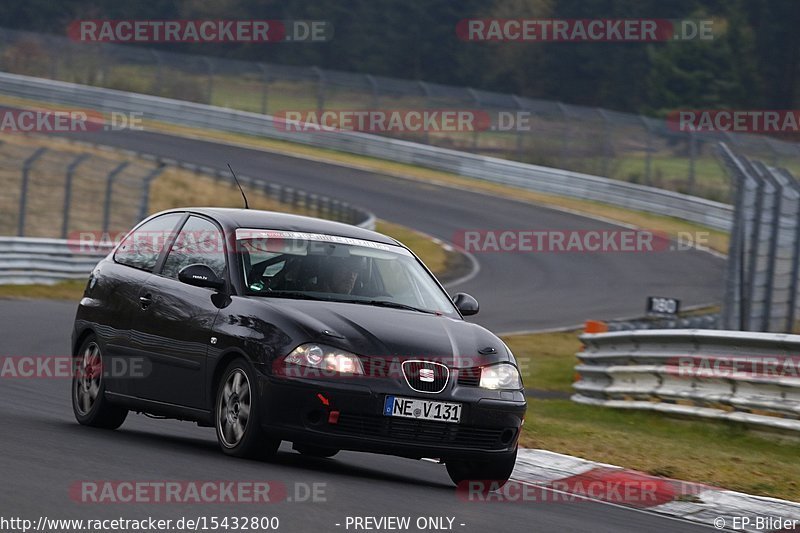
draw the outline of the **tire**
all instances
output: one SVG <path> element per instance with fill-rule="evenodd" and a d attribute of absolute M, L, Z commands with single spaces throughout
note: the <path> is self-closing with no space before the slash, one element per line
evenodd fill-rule
<path fill-rule="evenodd" d="M 447 472 L 454 484 L 461 486 L 467 482 L 478 481 L 486 483 L 484 489 L 488 491 L 498 489 L 505 485 L 510 478 L 516 462 L 517 452 L 516 447 L 512 454 L 487 459 L 453 460 L 446 461 Z"/>
<path fill-rule="evenodd" d="M 75 358 L 75 365 L 71 390 L 73 412 L 77 421 L 82 425 L 113 430 L 119 428 L 127 418 L 128 410 L 112 404 L 105 397 L 105 383 L 103 379 L 103 364 L 102 352 L 95 336 L 91 335 L 82 344 Z"/>
<path fill-rule="evenodd" d="M 320 458 L 329 458 L 334 456 L 339 453 L 339 449 L 323 447 L 309 444 L 294 444 L 292 448 L 302 455 Z"/>
<path fill-rule="evenodd" d="M 255 375 L 250 365 L 243 359 L 236 359 L 230 363 L 224 372 L 218 385 L 214 411 L 215 425 L 219 446 L 226 455 L 237 457 L 255 459 L 264 459 L 274 455 L 280 444 L 280 440 L 267 437 L 261 425 L 261 407 L 257 399 Z"/>

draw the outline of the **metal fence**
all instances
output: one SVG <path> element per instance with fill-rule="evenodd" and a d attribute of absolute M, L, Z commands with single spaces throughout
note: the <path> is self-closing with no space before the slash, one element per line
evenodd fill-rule
<path fill-rule="evenodd" d="M 100 150 L 70 149 L 69 145 L 43 145 L 33 140 L 16 136 L 9 136 L 0 142 L 0 187 L 4 193 L 0 197 L 0 235 L 31 237 L 66 238 L 76 232 L 90 230 L 106 233 L 124 231 L 147 215 L 150 184 L 165 169 L 162 163 L 135 158 L 121 158 Z"/>
<path fill-rule="evenodd" d="M 722 328 L 749 331 L 791 332 L 796 330 L 800 303 L 798 284 L 800 276 L 800 184 L 788 170 L 774 167 L 736 154 L 727 146 L 722 144 L 719 151 L 722 159 L 736 185 L 735 206 L 726 273 Z"/>
<path fill-rule="evenodd" d="M 576 355 L 580 361 L 575 370 L 580 379 L 572 385 L 576 392 L 571 399 L 579 403 L 627 409 L 638 409 L 673 414 L 731 421 L 800 432 L 800 380 L 797 357 L 800 346 L 800 336 L 708 330 L 641 330 L 580 335 L 585 349 Z"/>
<path fill-rule="evenodd" d="M 731 187 L 714 154 L 714 147 L 721 139 L 745 154 L 772 164 L 800 169 L 800 147 L 763 136 L 694 133 L 673 130 L 661 119 L 461 87 L 326 70 L 315 67 L 298 67 L 166 52 L 147 47 L 75 42 L 64 37 L 2 29 L 0 33 L 0 67 L 4 71 L 160 96 L 272 115 L 288 110 L 385 109 L 478 109 L 497 117 L 501 112 L 510 117 L 520 112 L 531 120 L 525 128 L 461 132 L 386 133 L 411 141 L 644 184 L 724 202 L 731 201 Z"/>
<path fill-rule="evenodd" d="M 127 153 L 124 157 L 101 147 L 80 143 L 69 143 L 60 148 L 39 145 L 34 138 L 0 139 L 0 219 L 0 284 L 51 283 L 62 280 L 84 278 L 109 248 L 107 241 L 122 235 L 151 212 L 151 191 L 153 183 L 166 172 L 179 168 L 189 171 L 193 179 L 206 177 L 230 186 L 230 174 L 212 169 L 200 167 L 189 162 L 159 159 L 149 154 Z M 282 209 L 374 229 L 376 220 L 372 213 L 343 201 L 247 176 L 238 177 L 248 190 L 279 205 Z M 90 234 L 92 242 L 89 247 L 80 239 L 83 232 Z M 97 241 L 99 231 L 103 234 L 102 242 Z"/>
<path fill-rule="evenodd" d="M 440 147 L 352 131 L 295 133 L 285 131 L 274 117 L 260 114 L 159 97 L 0 72 L 0 94 L 65 106 L 73 106 L 108 114 L 115 112 L 122 113 L 145 112 L 144 118 L 166 123 L 290 141 L 311 146 L 430 168 L 482 180 L 545 193 L 601 202 L 625 208 L 684 219 L 708 227 L 725 231 L 730 229 L 733 209 L 730 205 L 673 191 L 565 170 L 545 167 L 482 155 L 472 154 Z"/>

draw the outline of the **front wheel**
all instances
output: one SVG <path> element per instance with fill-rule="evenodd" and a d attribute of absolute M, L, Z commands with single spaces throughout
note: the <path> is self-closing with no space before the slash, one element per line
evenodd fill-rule
<path fill-rule="evenodd" d="M 126 409 L 111 404 L 105 397 L 105 383 L 103 379 L 103 355 L 96 338 L 93 334 L 84 341 L 75 359 L 72 381 L 72 404 L 75 417 L 78 422 L 83 425 L 108 429 L 116 429 L 122 425 L 126 418 L 128 413 Z"/>
<path fill-rule="evenodd" d="M 484 482 L 487 490 L 498 489 L 505 485 L 510 478 L 516 462 L 517 452 L 516 447 L 513 453 L 501 456 L 484 459 L 450 460 L 446 461 L 446 469 L 452 481 L 459 486 L 466 482 Z"/>
<path fill-rule="evenodd" d="M 218 388 L 215 406 L 215 424 L 218 441 L 223 453 L 232 456 L 250 458 L 266 458 L 274 455 L 280 444 L 280 440 L 269 438 L 260 425 L 260 406 L 257 400 L 255 376 L 249 364 L 243 359 L 238 359 L 231 362 L 223 374 Z"/>

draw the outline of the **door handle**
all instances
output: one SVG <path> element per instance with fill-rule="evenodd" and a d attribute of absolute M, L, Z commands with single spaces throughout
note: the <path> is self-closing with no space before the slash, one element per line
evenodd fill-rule
<path fill-rule="evenodd" d="M 140 296 L 139 299 L 140 305 L 142 309 L 146 309 L 150 306 L 152 302 L 152 298 L 150 294 L 146 294 L 148 295 Z"/>

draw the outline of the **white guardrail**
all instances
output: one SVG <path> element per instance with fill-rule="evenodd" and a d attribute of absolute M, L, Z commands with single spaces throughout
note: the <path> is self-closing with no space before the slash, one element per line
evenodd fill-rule
<path fill-rule="evenodd" d="M 800 335 L 710 330 L 634 330 L 602 333 L 587 333 L 580 336 L 585 349 L 577 354 L 580 362 L 575 368 L 580 378 L 573 386 L 576 392 L 571 398 L 575 402 L 616 408 L 639 409 L 737 422 L 794 431 L 800 430 Z"/>
<path fill-rule="evenodd" d="M 595 176 L 462 152 L 357 132 L 298 132 L 275 126 L 277 122 L 272 116 L 171 99 L 0 72 L 0 94 L 39 101 L 78 107 L 103 112 L 143 113 L 143 118 L 175 124 L 265 137 L 431 168 L 487 181 L 515 186 L 540 192 L 607 203 L 616 206 L 684 219 L 712 228 L 727 231 L 731 228 L 732 206 L 671 191 Z"/>
<path fill-rule="evenodd" d="M 102 250 L 95 253 L 80 251 L 80 242 L 57 239 L 6 237 L 0 237 L 0 284 L 49 284 L 59 281 L 73 279 L 86 279 L 94 267 L 111 249 L 111 245 L 96 247 Z"/>

